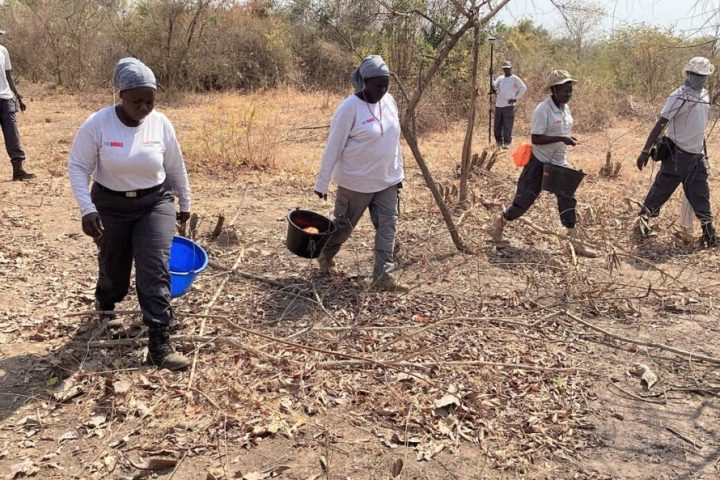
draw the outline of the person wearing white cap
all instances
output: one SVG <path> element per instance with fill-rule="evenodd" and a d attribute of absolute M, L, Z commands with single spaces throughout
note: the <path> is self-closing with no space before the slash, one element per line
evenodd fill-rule
<path fill-rule="evenodd" d="M 567 166 L 567 146 L 575 146 L 578 140 L 570 135 L 574 122 L 568 103 L 572 96 L 573 86 L 576 82 L 566 70 L 553 70 L 547 79 L 546 90 L 551 94 L 533 110 L 531 130 L 532 154 L 529 161 L 522 171 L 518 180 L 516 194 L 511 205 L 504 209 L 488 230 L 491 239 L 497 243 L 501 242 L 504 228 L 507 223 L 520 217 L 531 207 L 541 192 L 544 164 Z M 567 233 L 573 247 L 578 255 L 593 258 L 598 254 L 579 241 L 576 228 L 576 197 L 556 194 L 561 223 L 568 229 Z"/>
<path fill-rule="evenodd" d="M 26 171 L 23 166 L 26 156 L 20 142 L 16 116 L 17 110 L 26 111 L 26 106 L 22 97 L 19 93 L 13 79 L 12 72 L 12 65 L 8 51 L 5 46 L 0 45 L 0 91 L 0 123 L 5 143 L 6 150 L 11 160 L 13 181 L 23 181 L 35 178 L 35 174 Z M 0 29 L 0 36 L 5 34 L 6 30 Z"/>
<path fill-rule="evenodd" d="M 680 184 L 696 216 L 700 221 L 702 232 L 701 245 L 709 248 L 717 245 L 717 236 L 713 225 L 708 178 L 709 167 L 707 158 L 704 133 L 708 120 L 710 105 L 710 98 L 705 87 L 707 80 L 715 71 L 715 67 L 706 57 L 694 57 L 684 67 L 685 82 L 668 97 L 658 119 L 637 159 L 637 166 L 641 171 L 651 157 L 661 162 L 661 166 L 645 199 L 636 223 L 637 230 L 641 237 L 645 238 L 654 234 L 650 224 L 650 219 L 658 216 L 661 208 L 667 201 Z"/>
<path fill-rule="evenodd" d="M 516 75 L 512 73 L 512 64 L 509 60 L 502 63 L 503 75 L 497 77 L 493 83 L 493 92 L 497 94 L 496 101 L 494 124 L 494 136 L 497 143 L 502 149 L 507 149 L 512 142 L 512 135 L 515 112 L 515 106 L 519 100 L 523 97 L 527 90 L 525 83 Z"/>

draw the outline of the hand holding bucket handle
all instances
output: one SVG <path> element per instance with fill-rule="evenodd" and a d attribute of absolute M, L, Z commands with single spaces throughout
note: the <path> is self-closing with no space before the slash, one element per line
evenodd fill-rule
<path fill-rule="evenodd" d="M 184 237 L 186 236 L 187 223 L 191 215 L 191 212 L 181 212 L 176 212 L 176 219 L 178 223 L 177 228 L 179 234 Z"/>

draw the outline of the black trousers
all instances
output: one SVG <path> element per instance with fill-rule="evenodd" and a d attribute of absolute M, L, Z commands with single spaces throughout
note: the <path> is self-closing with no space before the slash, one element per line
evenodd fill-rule
<path fill-rule="evenodd" d="M 530 161 L 523 169 L 518 180 L 517 189 L 516 194 L 511 205 L 505 210 L 504 217 L 508 220 L 513 220 L 518 218 L 524 214 L 534 203 L 541 191 L 543 172 L 543 163 L 538 160 L 532 155 Z M 574 228 L 576 223 L 576 206 L 577 202 L 574 196 L 570 197 L 556 195 L 558 207 L 561 223 L 567 228 Z"/>
<path fill-rule="evenodd" d="M 494 130 L 494 136 L 497 143 L 502 144 L 508 144 L 512 143 L 512 135 L 515 113 L 515 106 L 508 106 L 506 107 L 495 107 Z"/>
<path fill-rule="evenodd" d="M 6 150 L 14 166 L 19 166 L 25 158 L 25 154 L 21 147 L 16 118 L 16 103 L 12 100 L 4 99 L 0 99 L 0 125 L 3 134 Z"/>
<path fill-rule="evenodd" d="M 644 202 L 644 207 L 640 214 L 646 214 L 654 217 L 658 216 L 661 208 L 672 195 L 679 185 L 682 184 L 684 192 L 696 215 L 702 224 L 712 222 L 713 218 L 710 203 L 710 193 L 708 179 L 708 162 L 703 154 L 694 154 L 678 149 L 674 158 L 663 161 Z"/>
<path fill-rule="evenodd" d="M 99 214 L 105 230 L 103 236 L 97 239 L 99 272 L 95 295 L 97 300 L 103 305 L 113 305 L 123 300 L 129 291 L 131 269 L 134 261 L 136 273 L 136 289 L 145 324 L 152 326 L 168 324 L 174 315 L 170 303 L 169 251 L 175 230 L 176 220 L 173 195 L 169 188 L 163 187 L 142 197 L 130 198 L 106 192 L 94 184 L 91 191 L 91 196 Z"/>

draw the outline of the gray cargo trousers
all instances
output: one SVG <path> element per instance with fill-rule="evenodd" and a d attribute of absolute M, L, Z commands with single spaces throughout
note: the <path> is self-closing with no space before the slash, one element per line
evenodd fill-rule
<path fill-rule="evenodd" d="M 397 218 L 399 214 L 398 203 L 400 183 L 375 193 L 365 193 L 352 191 L 342 187 L 338 187 L 334 212 L 337 229 L 336 233 L 332 235 L 325 246 L 321 255 L 327 258 L 333 258 L 339 251 L 343 243 L 349 238 L 365 211 L 369 209 L 372 223 L 376 229 L 375 242 L 375 257 L 373 273 L 373 280 L 389 277 L 394 269 L 393 255 L 395 242 Z"/>
<path fill-rule="evenodd" d="M 104 228 L 103 236 L 97 239 L 99 272 L 95 295 L 97 300 L 104 305 L 114 305 L 123 300 L 129 290 L 131 269 L 134 261 L 136 273 L 136 289 L 144 323 L 149 326 L 166 325 L 174 316 L 171 304 L 169 262 L 169 252 L 176 226 L 176 216 L 172 191 L 164 185 L 154 191 L 138 197 L 127 197 L 108 191 L 96 183 L 91 189 L 91 197 L 97 209 Z"/>

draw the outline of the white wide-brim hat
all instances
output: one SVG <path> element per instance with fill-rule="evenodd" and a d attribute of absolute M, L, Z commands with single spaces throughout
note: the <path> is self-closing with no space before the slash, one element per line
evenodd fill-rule
<path fill-rule="evenodd" d="M 683 74 L 686 74 L 688 72 L 694 73 L 698 75 L 704 76 L 708 76 L 713 74 L 715 70 L 715 66 L 711 63 L 709 59 L 704 57 L 693 57 L 683 68 Z"/>

